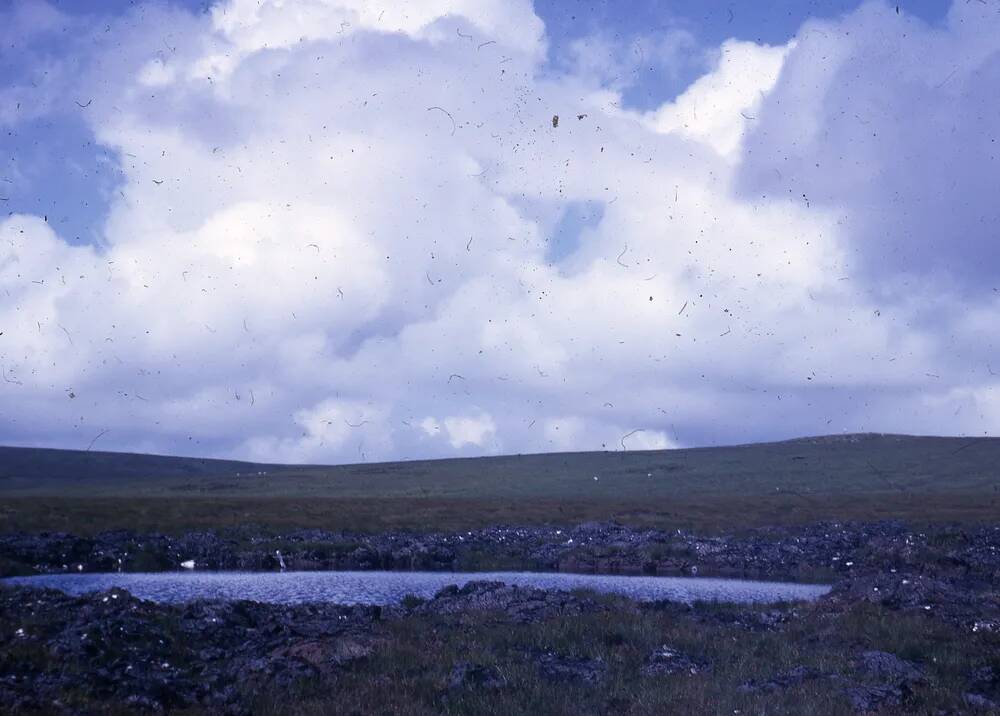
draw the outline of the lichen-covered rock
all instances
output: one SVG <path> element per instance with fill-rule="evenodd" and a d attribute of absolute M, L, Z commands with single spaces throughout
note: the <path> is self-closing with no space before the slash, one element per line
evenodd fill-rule
<path fill-rule="evenodd" d="M 693 675 L 708 671 L 712 668 L 707 661 L 692 657 L 666 645 L 664 645 L 653 651 L 646 660 L 641 669 L 642 676 L 658 676 L 671 675 L 680 673 Z"/>
<path fill-rule="evenodd" d="M 601 605 L 589 599 L 579 597 L 567 592 L 541 590 L 507 585 L 501 582 L 478 581 L 468 583 L 461 587 L 452 585 L 440 590 L 434 598 L 420 604 L 414 610 L 421 614 L 453 614 L 470 611 L 496 613 L 502 620 L 518 623 L 534 623 L 557 616 L 573 615 L 600 609 Z"/>
<path fill-rule="evenodd" d="M 863 652 L 857 661 L 857 669 L 870 678 L 880 681 L 887 682 L 897 685 L 906 685 L 919 682 L 924 679 L 923 673 L 919 666 L 909 661 L 900 658 L 888 652 L 872 650 Z"/>
<path fill-rule="evenodd" d="M 877 686 L 861 685 L 855 685 L 845 689 L 845 693 L 854 709 L 860 713 L 872 713 L 886 706 L 897 706 L 901 704 L 903 699 L 903 692 L 899 687 L 888 685 Z"/>

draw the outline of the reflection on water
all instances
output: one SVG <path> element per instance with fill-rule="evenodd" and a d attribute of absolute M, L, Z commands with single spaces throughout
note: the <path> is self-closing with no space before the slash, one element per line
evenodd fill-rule
<path fill-rule="evenodd" d="M 282 604 L 316 602 L 387 605 L 397 603 L 407 594 L 428 598 L 445 586 L 479 580 L 498 581 L 513 585 L 558 590 L 586 589 L 623 595 L 639 601 L 669 600 L 678 602 L 715 601 L 746 603 L 811 600 L 829 592 L 829 586 L 705 578 L 649 577 L 518 572 L 465 573 L 364 571 L 360 572 L 291 572 L 257 573 L 230 572 L 61 574 L 4 579 L 0 583 L 55 588 L 74 595 L 120 586 L 139 598 L 162 602 L 182 602 L 197 599 L 246 600 Z"/>

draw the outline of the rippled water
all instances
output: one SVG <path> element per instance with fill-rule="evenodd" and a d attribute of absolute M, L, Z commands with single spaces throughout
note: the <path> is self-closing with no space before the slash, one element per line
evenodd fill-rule
<path fill-rule="evenodd" d="M 447 585 L 459 585 L 478 580 L 498 581 L 513 585 L 559 590 L 589 589 L 598 592 L 619 594 L 641 601 L 669 600 L 678 602 L 711 601 L 746 603 L 811 600 L 829 592 L 829 586 L 723 579 L 514 572 L 465 573 L 360 571 L 356 572 L 282 572 L 260 573 L 226 572 L 58 574 L 4 579 L 2 583 L 54 588 L 74 595 L 120 587 L 140 598 L 162 602 L 182 602 L 196 599 L 247 600 L 281 604 L 316 602 L 387 605 L 397 603 L 407 594 L 428 598 Z"/>

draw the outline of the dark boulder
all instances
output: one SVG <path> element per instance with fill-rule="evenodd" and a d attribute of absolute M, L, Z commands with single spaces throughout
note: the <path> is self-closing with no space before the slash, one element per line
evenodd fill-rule
<path fill-rule="evenodd" d="M 798 686 L 806 682 L 821 679 L 834 678 L 834 676 L 806 666 L 799 666 L 792 669 L 772 676 L 763 680 L 752 680 L 744 683 L 737 689 L 742 693 L 765 692 L 782 690 Z"/>
<path fill-rule="evenodd" d="M 550 652 L 536 653 L 533 658 L 539 674 L 543 679 L 554 682 L 572 682 L 590 684 L 595 684 L 601 681 L 607 672 L 607 666 L 602 659 L 575 658 Z"/>
<path fill-rule="evenodd" d="M 472 687 L 489 689 L 502 687 L 506 682 L 497 669 L 492 667 L 464 661 L 456 664 L 449 675 L 447 689 L 452 690 Z"/>

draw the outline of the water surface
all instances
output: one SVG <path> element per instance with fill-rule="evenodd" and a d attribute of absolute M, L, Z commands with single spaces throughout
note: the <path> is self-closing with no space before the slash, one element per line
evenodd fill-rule
<path fill-rule="evenodd" d="M 387 605 L 397 603 L 406 595 L 428 598 L 447 585 L 463 585 L 471 581 L 498 581 L 513 585 L 563 591 L 582 589 L 621 595 L 640 601 L 646 601 L 764 603 L 813 600 L 830 591 L 826 585 L 754 581 L 731 579 L 572 574 L 566 573 L 488 572 L 465 573 L 368 571 L 314 572 L 252 573 L 236 572 L 97 573 L 45 575 L 4 579 L 0 583 L 53 588 L 75 595 L 119 587 L 142 599 L 174 603 L 202 599 L 236 600 L 241 599 L 280 604 L 319 602 L 353 604 Z"/>

